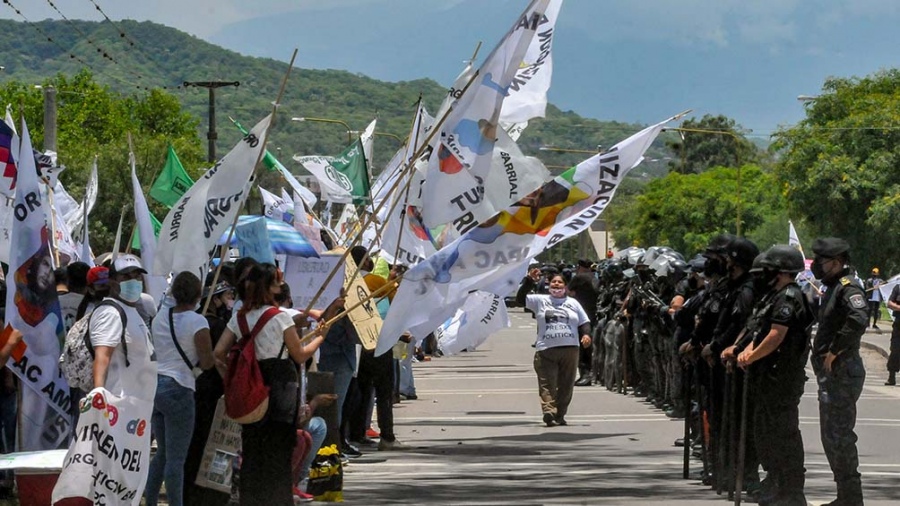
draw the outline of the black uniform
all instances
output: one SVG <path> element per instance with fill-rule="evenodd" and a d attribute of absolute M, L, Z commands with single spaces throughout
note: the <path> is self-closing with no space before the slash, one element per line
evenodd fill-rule
<path fill-rule="evenodd" d="M 854 429 L 857 412 L 856 404 L 862 391 L 865 378 L 865 370 L 859 352 L 861 336 L 865 331 L 868 319 L 866 298 L 863 290 L 850 278 L 846 269 L 839 279 L 830 283 L 821 303 L 819 314 L 819 327 L 815 338 L 812 363 L 817 377 L 818 387 L 821 439 L 838 488 L 838 498 L 849 504 L 862 504 L 861 479 L 858 470 L 859 462 Z M 824 360 L 828 351 L 836 355 L 830 375 L 824 368 Z"/>
<path fill-rule="evenodd" d="M 894 320 L 892 330 L 890 346 L 890 354 L 887 365 L 888 372 L 896 374 L 900 369 L 900 311 L 893 311 Z M 890 296 L 889 301 L 900 304 L 900 285 L 895 285 Z"/>
<path fill-rule="evenodd" d="M 799 405 L 807 378 L 804 371 L 809 354 L 809 336 L 807 329 L 813 321 L 813 315 L 798 285 L 793 282 L 766 297 L 762 307 L 754 317 L 753 344 L 757 348 L 769 333 L 773 324 L 787 327 L 787 333 L 775 351 L 751 365 L 751 389 L 754 398 L 753 409 L 754 439 L 759 460 L 774 479 L 783 494 L 802 494 L 805 478 L 803 443 L 799 426 Z"/>

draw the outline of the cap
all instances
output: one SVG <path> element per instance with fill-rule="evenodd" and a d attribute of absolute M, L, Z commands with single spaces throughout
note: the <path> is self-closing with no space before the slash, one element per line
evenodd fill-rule
<path fill-rule="evenodd" d="M 113 276 L 120 274 L 125 274 L 133 271 L 137 269 L 143 274 L 147 274 L 147 272 L 142 266 L 141 262 L 136 256 L 129 254 L 122 254 L 117 257 L 115 261 L 114 261 L 110 270 L 110 275 Z"/>
<path fill-rule="evenodd" d="M 878 275 L 880 272 L 879 268 L 877 267 L 873 267 L 872 272 L 873 274 Z"/>
<path fill-rule="evenodd" d="M 209 286 L 204 288 L 203 295 L 203 299 L 211 295 L 214 296 L 233 289 L 231 285 L 224 281 L 216 284 L 211 290 Z"/>
<path fill-rule="evenodd" d="M 109 280 L 109 269 L 101 266 L 90 268 L 87 275 L 87 284 L 107 284 Z"/>
<path fill-rule="evenodd" d="M 588 268 L 590 269 L 594 265 L 592 261 L 588 259 L 581 259 L 579 260 L 578 260 L 577 264 L 579 267 Z"/>
<path fill-rule="evenodd" d="M 815 255 L 827 258 L 834 258 L 849 253 L 850 245 L 844 239 L 833 237 L 829 237 L 827 238 L 819 238 L 814 241 L 812 248 Z"/>

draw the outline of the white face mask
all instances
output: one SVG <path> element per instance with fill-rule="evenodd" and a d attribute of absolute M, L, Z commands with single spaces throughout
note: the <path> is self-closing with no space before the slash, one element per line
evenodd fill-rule
<path fill-rule="evenodd" d="M 566 288 L 562 287 L 564 288 L 549 288 L 549 294 L 553 297 L 557 298 L 561 298 L 566 296 Z"/>
<path fill-rule="evenodd" d="M 119 297 L 124 301 L 131 303 L 135 303 L 140 299 L 143 288 L 142 280 L 136 279 L 124 281 L 119 283 L 119 291 L 120 289 Z"/>

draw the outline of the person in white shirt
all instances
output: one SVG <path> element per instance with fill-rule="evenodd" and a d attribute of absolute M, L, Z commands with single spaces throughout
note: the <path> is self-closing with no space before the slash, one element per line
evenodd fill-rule
<path fill-rule="evenodd" d="M 534 366 L 538 379 L 539 392 L 544 423 L 549 427 L 556 425 L 567 425 L 565 415 L 572 398 L 579 356 L 579 344 L 584 347 L 591 347 L 590 320 L 582 307 L 576 299 L 567 295 L 567 286 L 564 276 L 558 273 L 551 276 L 549 282 L 549 294 L 526 294 L 541 278 L 540 269 L 533 269 L 525 278 L 517 296 L 517 301 L 536 316 L 538 332 L 535 347 Z"/>
<path fill-rule="evenodd" d="M 157 441 L 157 452 L 150 464 L 145 498 L 147 506 L 155 506 L 158 502 L 161 485 L 165 480 L 168 503 L 173 506 L 183 505 L 184 475 L 184 466 L 194 427 L 195 407 L 195 377 L 193 371 L 198 364 L 201 369 L 211 369 L 214 365 L 211 338 L 207 319 L 195 311 L 201 297 L 202 289 L 200 279 L 192 273 L 185 271 L 175 277 L 162 309 L 152 320 L 151 331 L 156 348 L 158 365 L 157 387 L 152 418 L 153 435 Z"/>

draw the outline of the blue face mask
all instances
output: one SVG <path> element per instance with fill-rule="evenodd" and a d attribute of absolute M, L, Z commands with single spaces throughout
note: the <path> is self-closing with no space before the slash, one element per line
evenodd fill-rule
<path fill-rule="evenodd" d="M 135 303 L 140 299 L 143 288 L 143 284 L 141 280 L 137 279 L 133 279 L 121 282 L 120 281 L 119 288 L 120 291 L 119 296 L 124 302 Z"/>

